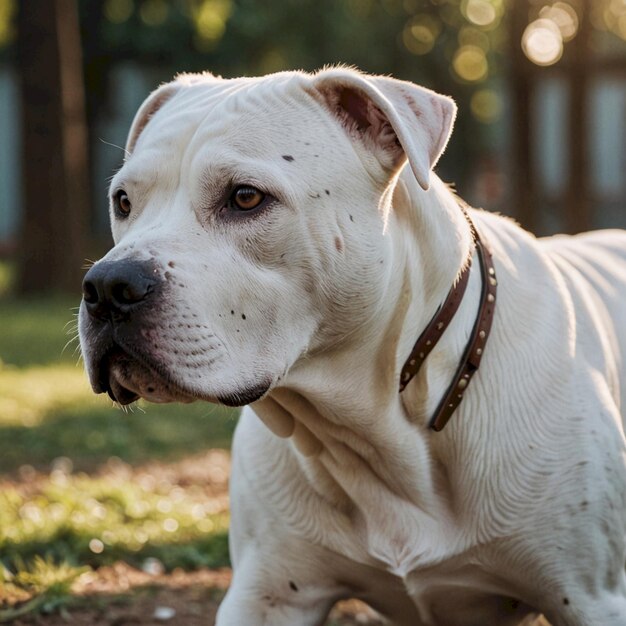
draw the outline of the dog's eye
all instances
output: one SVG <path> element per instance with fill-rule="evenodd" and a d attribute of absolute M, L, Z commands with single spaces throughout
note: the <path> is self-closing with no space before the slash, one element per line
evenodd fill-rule
<path fill-rule="evenodd" d="M 248 186 L 238 186 L 233 192 L 230 198 L 229 203 L 233 209 L 243 211 L 249 211 L 258 208 L 263 203 L 267 196 L 262 192 L 254 187 Z"/>
<path fill-rule="evenodd" d="M 127 194 L 122 188 L 115 193 L 114 198 L 114 205 L 115 211 L 119 217 L 124 218 L 128 217 L 131 211 L 132 206 Z"/>

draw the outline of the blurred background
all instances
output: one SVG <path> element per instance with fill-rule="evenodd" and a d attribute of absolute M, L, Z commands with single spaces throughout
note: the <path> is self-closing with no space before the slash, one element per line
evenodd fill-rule
<path fill-rule="evenodd" d="M 77 359 L 72 307 L 78 305 L 83 265 L 110 248 L 106 181 L 121 164 L 126 133 L 136 109 L 150 91 L 179 72 L 208 70 L 226 77 L 267 73 L 287 69 L 313 70 L 326 64 L 343 63 L 413 81 L 454 97 L 460 107 L 456 130 L 437 171 L 471 204 L 511 216 L 538 235 L 626 225 L 626 0 L 289 0 L 262 3 L 249 0 L 0 0 L 0 609 L 0 620 L 63 609 L 85 593 L 121 593 L 118 580 L 126 580 L 126 591 L 156 580 L 171 587 L 171 572 L 178 572 L 181 583 L 223 590 L 228 579 L 185 580 L 189 570 L 210 572 L 229 563 L 226 546 L 228 451 L 236 414 L 206 405 L 151 407 L 141 405 L 129 416 L 91 394 Z M 181 615 L 196 602 L 185 596 L 184 607 L 168 596 L 181 624 L 195 624 L 191 615 Z M 108 623 L 103 618 L 89 614 L 83 623 Z M 345 612 L 334 617 L 337 623 L 351 623 Z M 156 608 L 149 603 L 140 610 L 151 615 Z"/>
<path fill-rule="evenodd" d="M 287 0 L 266 4 L 245 0 L 0 0 L 0 257 L 17 262 L 16 288 L 25 293 L 53 288 L 76 290 L 84 258 L 96 258 L 109 244 L 106 181 L 121 162 L 125 136 L 134 112 L 145 96 L 162 81 L 170 80 L 176 72 L 209 70 L 224 76 L 253 75 L 295 68 L 312 70 L 328 63 L 350 63 L 370 72 L 389 73 L 453 96 L 461 107 L 455 133 L 438 171 L 471 203 L 512 216 L 538 234 L 625 225 L 626 118 L 626 1 L 620 0 Z"/>

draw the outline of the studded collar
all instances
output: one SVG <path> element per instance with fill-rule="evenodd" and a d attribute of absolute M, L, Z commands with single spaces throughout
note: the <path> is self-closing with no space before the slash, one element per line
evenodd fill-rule
<path fill-rule="evenodd" d="M 476 252 L 479 259 L 482 285 L 479 309 L 469 338 L 459 364 L 452 380 L 429 423 L 429 427 L 436 431 L 442 430 L 460 404 L 472 378 L 479 367 L 490 332 L 495 311 L 497 285 L 496 274 L 491 252 L 485 245 L 465 208 L 460 206 L 469 224 Z M 473 251 L 442 304 L 422 333 L 415 344 L 401 371 L 399 391 L 403 391 L 413 377 L 417 374 L 427 357 L 438 342 L 454 317 L 461 303 L 468 284 Z"/>

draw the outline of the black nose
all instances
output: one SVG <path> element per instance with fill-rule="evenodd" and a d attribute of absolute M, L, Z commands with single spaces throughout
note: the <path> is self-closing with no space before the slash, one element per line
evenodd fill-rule
<path fill-rule="evenodd" d="M 112 262 L 102 262 L 95 265 L 88 271 L 83 280 L 83 300 L 88 311 L 92 316 L 100 318 L 113 318 L 130 313 L 139 304 L 146 300 L 155 289 L 158 283 L 157 275 L 154 271 L 154 266 L 144 262 L 123 260 Z"/>

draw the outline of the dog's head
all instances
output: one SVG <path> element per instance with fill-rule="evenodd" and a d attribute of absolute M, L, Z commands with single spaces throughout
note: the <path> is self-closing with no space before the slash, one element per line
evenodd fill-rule
<path fill-rule="evenodd" d="M 381 77 L 369 77 L 348 69 L 329 69 L 316 74 L 282 73 L 266 77 L 225 80 L 208 75 L 184 75 L 155 91 L 139 109 L 129 133 L 126 162 L 110 183 L 111 219 L 115 247 L 89 270 L 84 281 L 79 327 L 82 349 L 94 391 L 106 391 L 122 405 L 141 397 L 154 401 L 208 399 L 239 406 L 256 400 L 283 379 L 293 364 L 306 354 L 322 350 L 372 316 L 385 296 L 391 245 L 384 228 L 393 183 L 407 159 L 421 187 L 428 188 L 431 170 L 447 142 L 456 110 L 451 100 L 412 84 Z"/>

